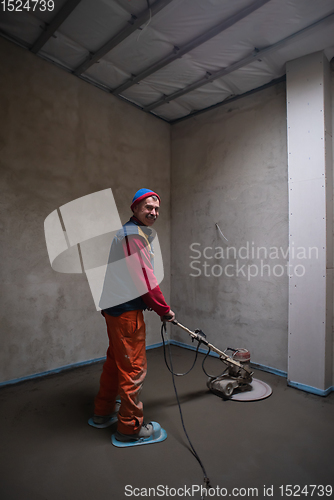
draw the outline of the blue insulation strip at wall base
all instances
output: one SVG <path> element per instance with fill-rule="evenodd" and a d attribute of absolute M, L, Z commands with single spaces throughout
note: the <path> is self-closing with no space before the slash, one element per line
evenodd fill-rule
<path fill-rule="evenodd" d="M 294 388 L 308 392 L 314 394 L 322 396 L 326 396 L 334 390 L 334 386 L 330 387 L 326 390 L 322 390 L 309 386 L 289 381 L 288 380 L 288 385 Z M 260 364 L 251 362 L 252 368 L 258 369 L 263 371 L 277 375 L 282 377 L 287 378 L 287 372 Z M 174 345 L 192 350 L 196 350 L 196 346 L 183 343 L 175 340 L 171 340 L 169 344 Z M 209 353 L 210 356 L 219 357 L 218 353 L 212 352 Z M 206 354 L 208 349 L 201 349 L 200 347 L 199 352 Z"/>
<path fill-rule="evenodd" d="M 287 377 L 287 373 L 281 370 L 265 366 L 265 365 L 255 363 L 251 363 L 252 367 L 260 370 L 278 375 L 286 378 Z M 191 345 L 182 343 L 177 341 L 172 340 L 170 341 L 171 345 L 176 345 L 185 348 L 193 350 L 196 350 L 196 346 Z M 208 355 L 219 358 L 219 355 L 216 353 L 211 351 Z M 206 354 L 207 353 L 207 349 L 201 349 L 200 347 L 199 352 Z"/>
<path fill-rule="evenodd" d="M 11 385 L 30 380 L 43 377 L 50 375 L 57 374 L 67 370 L 74 369 L 79 367 L 97 363 L 106 359 L 106 356 L 97 358 L 81 362 L 75 363 L 69 365 L 65 365 L 61 367 L 43 372 L 38 373 L 19 378 L 10 380 L 8 381 L 0 382 L 0 387 Z M 162 346 L 162 342 L 146 346 L 146 350 L 157 348 Z"/>
<path fill-rule="evenodd" d="M 63 372 L 72 369 L 96 363 L 102 361 L 106 359 L 105 355 L 104 357 L 94 359 L 63 366 L 58 368 L 35 374 L 16 379 L 14 379 L 0 383 L 0 387 L 5 386 L 16 384 L 28 380 L 30 380 L 46 376 Z"/>
<path fill-rule="evenodd" d="M 287 378 L 287 372 L 260 364 L 251 362 L 251 366 L 256 369 L 271 373 L 279 376 Z"/>
<path fill-rule="evenodd" d="M 3 382 L 0 383 L 0 387 L 17 384 L 18 383 L 59 373 L 72 369 L 97 363 L 106 359 L 105 355 L 104 357 L 94 359 L 68 365 L 51 370 L 31 375 L 24 377 Z M 334 386 L 330 387 L 326 390 L 322 390 L 295 382 L 289 381 L 286 383 L 291 387 L 317 395 L 326 396 L 334 390 Z M 251 367 L 283 377 L 287 377 L 287 373 L 283 371 L 263 365 L 255 363 L 251 363 Z M 164 342 L 166 344 L 171 343 L 169 344 L 196 351 L 197 346 L 188 344 L 173 340 Z M 162 346 L 162 342 L 153 344 L 146 347 L 146 350 L 154 349 Z M 216 352 L 210 352 L 209 355 L 215 357 L 220 357 Z M 199 348 L 199 352 L 205 354 L 207 353 L 207 349 Z"/>
<path fill-rule="evenodd" d="M 334 386 L 328 388 L 324 390 L 322 390 L 306 385 L 288 380 L 288 386 L 310 393 L 320 396 L 326 396 L 331 393 L 334 389 Z"/>

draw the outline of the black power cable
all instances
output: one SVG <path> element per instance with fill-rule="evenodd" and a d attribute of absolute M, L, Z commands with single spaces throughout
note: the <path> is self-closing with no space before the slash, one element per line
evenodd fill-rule
<path fill-rule="evenodd" d="M 211 350 L 209 347 L 208 350 L 202 362 L 202 367 L 203 371 L 208 378 L 214 379 L 218 378 L 224 374 L 228 369 L 228 367 L 224 369 L 224 370 L 221 374 L 217 376 L 218 375 L 212 375 L 207 373 L 204 367 L 205 362 L 208 356 L 211 351 Z"/>
<path fill-rule="evenodd" d="M 175 376 L 182 376 L 188 374 L 192 370 L 195 365 L 197 358 L 199 347 L 201 342 L 198 340 L 198 345 L 196 351 L 195 359 L 192 366 L 188 371 L 183 374 L 179 374 L 174 372 L 173 367 L 171 351 L 169 342 L 168 344 L 168 350 L 169 352 L 170 368 L 167 362 L 165 349 L 164 330 L 166 334 L 166 323 L 164 322 L 161 328 L 161 333 L 163 344 L 164 357 L 166 365 L 172 376 L 174 390 L 179 410 L 182 425 L 184 432 L 189 444 L 191 453 L 193 454 L 202 469 L 204 476 L 204 481 L 205 487 L 210 488 L 210 481 L 208 477 L 204 466 L 189 437 L 185 427 L 183 416 L 179 399 L 175 382 Z M 201 498 L 203 499 L 203 494 Z"/>
<path fill-rule="evenodd" d="M 168 365 L 168 363 L 166 355 L 165 343 L 163 333 L 163 329 L 166 333 L 166 325 L 167 324 L 163 323 L 161 332 L 162 336 L 163 346 L 163 350 L 165 363 L 170 373 L 174 376 L 184 376 L 188 374 L 193 369 L 195 365 L 197 360 L 200 343 L 199 341 L 196 350 L 195 358 L 193 363 L 190 369 L 184 373 L 177 373 L 173 371 L 173 368 Z M 171 355 L 170 346 L 169 348 L 169 356 L 171 362 Z"/>

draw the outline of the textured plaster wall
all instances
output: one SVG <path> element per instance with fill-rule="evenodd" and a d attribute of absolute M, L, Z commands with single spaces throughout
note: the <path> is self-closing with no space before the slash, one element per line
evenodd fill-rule
<path fill-rule="evenodd" d="M 288 243 L 288 215 L 285 84 L 280 85 L 191 119 L 172 127 L 127 105 L 0 38 L 1 63 L 0 126 L 1 280 L 0 383 L 83 361 L 104 356 L 107 343 L 103 317 L 95 310 L 85 276 L 55 273 L 50 267 L 45 245 L 43 225 L 46 216 L 58 207 L 81 196 L 111 187 L 123 222 L 129 217 L 129 199 L 138 188 L 146 186 L 159 191 L 163 200 L 160 218 L 156 226 L 164 256 L 165 278 L 161 286 L 168 301 L 172 279 L 172 306 L 181 322 L 192 328 L 202 328 L 212 343 L 223 349 L 227 347 L 249 347 L 254 362 L 287 371 L 288 277 L 273 277 L 273 265 L 285 265 L 287 259 L 267 259 L 262 263 L 271 265 L 271 276 L 246 277 L 250 265 L 260 266 L 260 260 L 251 256 L 252 249 L 278 247 L 286 251 Z M 158 317 L 152 312 L 146 314 L 148 345 L 160 342 Z M 182 342 L 188 342 L 187 335 L 173 326 L 173 337 Z M 235 276 L 212 276 L 216 273 L 229 264 L 228 272 Z M 208 246 L 207 258 L 190 249 L 192 242 L 201 252 Z M 238 259 L 226 255 L 227 246 L 236 248 Z M 227 243 L 214 226 L 216 221 L 228 239 Z M 224 251 L 224 258 L 211 259 L 212 254 Z M 172 241 L 172 265 L 170 269 L 170 241 Z M 189 263 L 200 260 L 192 270 Z M 332 72 L 332 97 L 334 93 L 334 76 Z M 172 163 L 172 186 L 169 180 Z"/>
<path fill-rule="evenodd" d="M 159 192 L 162 198 L 161 216 L 156 225 L 162 249 L 165 267 L 165 278 L 161 286 L 168 301 L 170 284 L 170 126 L 126 104 L 0 38 L 1 69 L 0 86 L 1 126 L 0 130 L 1 210 L 1 319 L 0 382 L 16 379 L 71 364 L 104 356 L 107 344 L 104 319 L 95 309 L 85 275 L 72 275 L 56 273 L 51 269 L 46 249 L 43 224 L 47 215 L 60 206 L 82 196 L 111 187 L 123 224 L 130 216 L 130 202 L 135 191 L 141 187 L 148 187 Z M 160 319 L 152 312 L 147 314 L 147 345 L 159 342 Z"/>
<path fill-rule="evenodd" d="M 333 138 L 334 122 L 334 58 L 333 58 L 330 65 L 331 69 L 331 95 L 332 117 L 332 150 L 333 166 L 333 170 L 334 168 L 334 142 Z M 332 375 L 332 385 L 334 388 L 334 315 L 333 317 L 333 353 L 332 360 L 333 358 Z M 334 280 L 333 282 L 333 298 L 334 296 Z M 334 240 L 334 226 L 333 228 L 333 242 Z M 334 197 L 334 185 L 333 187 L 333 199 Z M 334 311 L 334 303 L 333 305 L 333 313 Z M 333 215 L 333 222 L 334 220 L 334 213 Z M 334 244 L 333 246 L 333 253 L 334 251 Z M 333 256 L 333 262 L 334 260 L 334 254 Z M 334 174 L 333 177 L 334 179 Z M 334 277 L 334 272 L 333 275 Z"/>
<path fill-rule="evenodd" d="M 257 247 L 264 247 L 269 252 L 272 247 L 288 250 L 288 216 L 286 104 L 285 87 L 284 83 L 176 125 L 172 127 L 172 215 L 171 224 L 173 248 L 172 255 L 172 304 L 180 321 L 190 328 L 202 328 L 210 342 L 222 349 L 229 347 L 246 347 L 251 351 L 252 361 L 277 369 L 287 371 L 288 278 L 286 273 L 280 277 L 273 276 L 274 265 L 286 265 L 286 258 L 263 259 L 265 250 L 261 251 L 257 259 Z M 188 342 L 187 335 L 174 327 L 173 336 L 177 341 Z M 207 246 L 206 257 L 189 248 L 194 243 L 201 244 L 193 248 L 202 252 Z M 226 256 L 227 246 L 236 248 L 236 259 L 233 252 Z M 218 232 L 215 223 L 219 225 L 228 242 Z M 258 276 L 248 278 L 248 272 L 255 274 L 258 268 Z M 261 275 L 261 260 L 271 268 L 264 267 Z M 225 265 L 231 265 L 227 269 L 229 276 L 225 275 Z M 282 268 L 276 268 L 275 273 L 280 274 Z M 219 273 L 224 269 L 222 276 L 212 276 Z M 189 267 L 192 261 L 196 269 Z M 217 259 L 211 257 L 218 252 Z"/>

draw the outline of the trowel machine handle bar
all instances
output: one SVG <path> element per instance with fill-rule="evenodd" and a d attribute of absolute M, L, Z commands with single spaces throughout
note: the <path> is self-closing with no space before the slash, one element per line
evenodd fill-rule
<path fill-rule="evenodd" d="M 188 333 L 193 339 L 205 345 L 211 350 L 217 353 L 222 361 L 226 364 L 231 364 L 236 366 L 241 369 L 245 370 L 246 372 L 251 374 L 250 370 L 239 362 L 227 355 L 227 354 L 208 342 L 205 338 L 203 332 L 197 333 L 190 330 L 186 327 L 177 321 L 175 320 L 169 321 L 177 326 L 178 326 Z"/>

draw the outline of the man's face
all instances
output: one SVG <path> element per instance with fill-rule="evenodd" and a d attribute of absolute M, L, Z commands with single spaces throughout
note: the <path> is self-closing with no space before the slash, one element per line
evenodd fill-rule
<path fill-rule="evenodd" d="M 143 224 L 147 226 L 152 226 L 158 217 L 159 215 L 159 208 L 160 204 L 158 199 L 155 201 L 152 197 L 148 197 L 137 204 L 133 208 L 133 212 L 136 218 Z"/>

